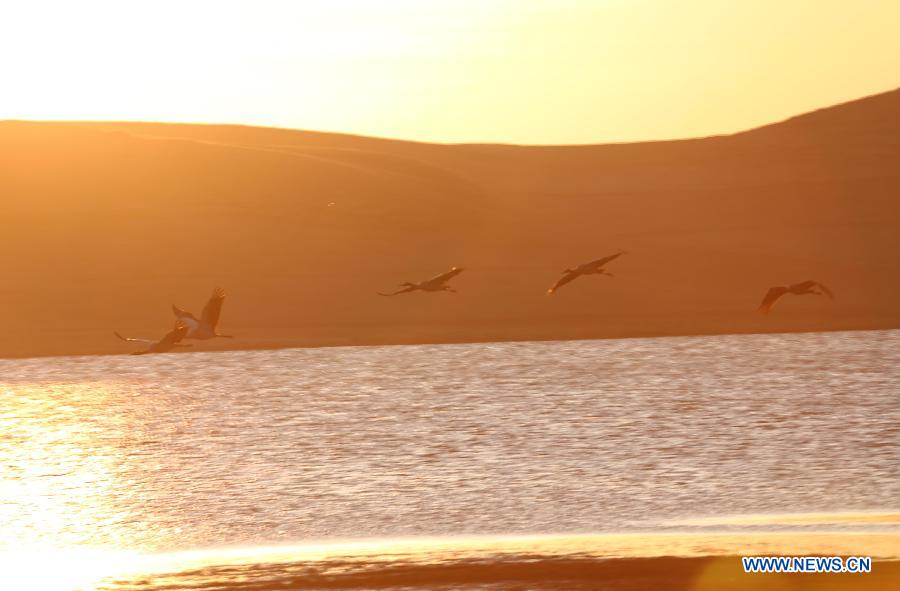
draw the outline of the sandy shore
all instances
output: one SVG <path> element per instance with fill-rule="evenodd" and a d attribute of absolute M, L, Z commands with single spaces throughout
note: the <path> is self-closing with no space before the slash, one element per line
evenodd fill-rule
<path fill-rule="evenodd" d="M 900 582 L 900 537 L 894 532 L 756 532 L 750 533 L 696 532 L 547 536 L 485 536 L 329 543 L 291 547 L 239 548 L 150 556 L 134 564 L 141 574 L 120 575 L 104 589 L 157 589 L 171 584 L 203 589 L 273 591 L 277 589 L 623 589 L 745 590 L 751 589 L 895 589 Z M 866 574 L 745 574 L 740 556 L 870 556 L 874 559 L 872 571 Z"/>

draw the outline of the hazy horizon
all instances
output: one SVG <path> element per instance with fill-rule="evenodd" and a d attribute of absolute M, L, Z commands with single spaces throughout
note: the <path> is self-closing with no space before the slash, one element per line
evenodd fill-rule
<path fill-rule="evenodd" d="M 97 0 L 61 7 L 39 2 L 9 9 L 0 48 L 17 59 L 9 61 L 0 119 L 130 121 L 251 125 L 443 143 L 592 144 L 681 139 L 739 132 L 805 112 L 894 89 L 900 65 L 900 44 L 891 24 L 900 21 L 900 4 L 882 1 L 866 2 L 865 10 L 838 2 L 796 2 L 786 6 L 773 0 L 723 7 L 709 0 L 682 3 L 563 0 L 416 3 L 400 0 L 372 4 L 356 0 L 327 3 L 165 3 L 114 3 Z"/>
<path fill-rule="evenodd" d="M 236 122 L 218 121 L 175 121 L 132 119 L 125 120 L 119 119 L 0 119 L 0 123 L 11 122 L 58 124 L 146 124 L 219 127 L 241 127 L 303 132 L 315 134 L 343 136 L 413 143 L 459 145 L 515 145 L 541 147 L 566 146 L 585 146 L 615 144 L 648 143 L 700 139 L 736 135 L 785 122 L 820 111 L 891 93 L 900 90 L 900 85 L 884 91 L 849 99 L 835 104 L 821 106 L 804 112 L 792 114 L 780 119 L 761 123 L 755 126 L 727 132 L 704 135 L 628 141 L 594 142 L 589 141 L 568 143 L 534 143 L 463 141 L 450 142 L 432 141 L 409 138 L 372 135 L 342 131 L 322 129 L 294 128 L 275 125 L 260 125 Z"/>

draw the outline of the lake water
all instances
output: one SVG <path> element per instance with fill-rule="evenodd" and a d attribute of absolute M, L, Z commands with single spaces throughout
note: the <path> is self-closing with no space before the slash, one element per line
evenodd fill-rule
<path fill-rule="evenodd" d="M 728 516 L 765 514 L 883 512 L 900 508 L 900 331 L 452 345 L 329 348 L 268 351 L 0 360 L 0 549 L 13 563 L 29 551 L 118 552 L 154 555 L 225 548 L 260 548 L 344 540 L 490 535 L 752 530 L 757 526 Z M 768 523 L 767 528 L 822 528 L 818 525 Z"/>

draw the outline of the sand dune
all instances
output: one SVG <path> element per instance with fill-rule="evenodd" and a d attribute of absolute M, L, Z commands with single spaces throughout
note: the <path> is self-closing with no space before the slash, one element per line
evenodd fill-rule
<path fill-rule="evenodd" d="M 561 339 L 683 334 L 894 328 L 900 324 L 900 93 L 893 91 L 735 135 L 680 141 L 584 146 L 439 145 L 300 131 L 231 126 L 124 123 L 0 122 L 0 321 L 0 357 L 125 352 L 111 330 L 154 336 L 172 322 L 170 303 L 198 310 L 216 284 L 229 290 L 221 329 L 240 338 L 203 346 L 233 348 L 524 339 Z M 460 294 L 418 294 L 388 299 L 374 295 L 403 281 L 425 279 L 456 264 L 468 270 L 454 281 Z M 768 287 L 813 278 L 830 286 L 839 298 L 785 297 L 768 318 L 753 312 Z M 544 292 L 565 268 L 621 249 L 630 253 L 609 267 L 617 277 L 584 277 L 548 299 Z"/>

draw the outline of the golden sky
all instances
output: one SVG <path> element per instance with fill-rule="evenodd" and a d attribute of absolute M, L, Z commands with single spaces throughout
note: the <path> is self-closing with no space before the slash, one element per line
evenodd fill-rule
<path fill-rule="evenodd" d="M 736 131 L 781 119 L 791 115 L 900 86 L 900 2 L 894 0 L 224 0 L 45 1 L 7 3 L 0 10 L 0 119 L 144 120 L 242 123 L 446 142 L 589 143 L 697 136 Z"/>

